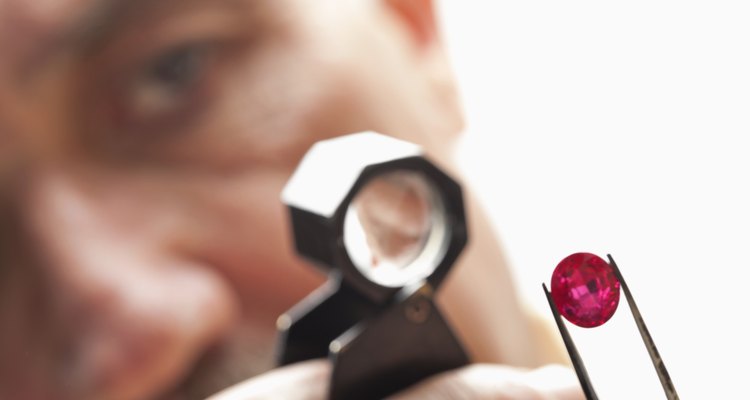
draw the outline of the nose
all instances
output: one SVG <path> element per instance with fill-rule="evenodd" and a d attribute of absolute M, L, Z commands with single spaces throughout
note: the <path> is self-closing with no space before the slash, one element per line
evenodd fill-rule
<path fill-rule="evenodd" d="M 60 361 L 58 371 L 60 398 L 121 400 L 152 398 L 168 390 L 186 374 L 197 357 L 227 330 L 235 314 L 234 301 L 225 282 L 210 269 L 172 251 L 169 244 L 170 225 L 161 216 L 149 215 L 148 207 L 137 203 L 137 196 L 131 193 L 130 201 L 112 201 L 111 196 L 99 196 L 79 183 L 56 175 L 46 178 L 32 189 L 28 204 L 30 230 L 43 257 L 41 264 L 48 279 L 61 334 L 58 340 L 66 357 Z"/>

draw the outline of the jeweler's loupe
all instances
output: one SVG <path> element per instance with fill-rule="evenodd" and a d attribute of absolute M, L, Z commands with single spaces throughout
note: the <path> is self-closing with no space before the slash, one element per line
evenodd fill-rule
<path fill-rule="evenodd" d="M 281 336 L 280 364 L 328 356 L 334 361 L 329 396 L 333 399 L 371 399 L 382 398 L 433 374 L 465 365 L 468 359 L 461 345 L 433 302 L 434 295 L 466 243 L 467 237 L 461 189 L 457 183 L 423 156 L 421 147 L 376 133 L 362 133 L 319 142 L 306 155 L 283 191 L 283 200 L 289 209 L 296 248 L 299 254 L 328 273 L 329 279 L 326 284 L 279 318 L 278 326 Z"/>

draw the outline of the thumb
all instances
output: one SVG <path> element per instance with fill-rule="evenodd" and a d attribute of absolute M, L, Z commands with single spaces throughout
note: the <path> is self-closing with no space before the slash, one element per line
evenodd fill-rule
<path fill-rule="evenodd" d="M 324 360 L 316 360 L 299 363 L 276 369 L 227 389 L 206 400 L 250 400 L 273 399 L 306 400 L 324 400 L 327 394 L 330 371 L 329 361 Z"/>
<path fill-rule="evenodd" d="M 395 396 L 391 400 L 423 400 L 490 399 L 559 400 L 583 400 L 584 396 L 575 375 L 570 369 L 560 366 L 548 366 L 534 370 L 527 370 L 497 365 L 485 365 L 479 364 L 441 374 L 427 380 Z"/>

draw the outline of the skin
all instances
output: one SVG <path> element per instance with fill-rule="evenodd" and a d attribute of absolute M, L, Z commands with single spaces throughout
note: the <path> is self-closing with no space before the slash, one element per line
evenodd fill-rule
<path fill-rule="evenodd" d="M 454 83 L 437 34 L 431 0 L 358 1 L 324 0 L 108 0 L 0 0 L 0 327 L 0 398 L 35 399 L 199 399 L 271 368 L 275 318 L 321 283 L 325 278 L 294 256 L 279 192 L 303 154 L 316 140 L 371 129 L 421 144 L 433 159 L 455 175 L 449 149 L 463 126 Z M 472 241 L 439 294 L 441 306 L 475 361 L 529 367 L 563 360 L 548 330 L 525 312 L 517 300 L 498 243 L 480 208 L 468 193 L 468 211 Z M 322 361 L 274 370 L 225 393 L 221 399 L 273 397 L 292 389 L 282 398 L 321 398 L 329 365 Z M 450 393 L 451 382 L 462 382 L 462 393 L 501 397 L 509 394 L 507 387 L 486 383 L 497 379 L 536 389 L 535 372 L 488 365 L 489 374 L 471 374 L 472 368 L 437 377 L 403 396 Z M 246 395 L 249 387 L 262 395 Z"/>

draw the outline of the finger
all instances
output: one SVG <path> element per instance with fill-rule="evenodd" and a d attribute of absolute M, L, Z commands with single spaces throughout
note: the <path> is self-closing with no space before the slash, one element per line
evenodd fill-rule
<path fill-rule="evenodd" d="M 325 360 L 314 360 L 276 369 L 223 391 L 206 400 L 250 400 L 273 399 L 306 400 L 324 400 L 327 394 L 330 371 L 330 363 Z"/>
<path fill-rule="evenodd" d="M 464 368 L 439 375 L 415 386 L 395 396 L 391 400 L 414 400 L 418 399 L 431 400 L 491 399 L 496 400 L 513 399 L 536 400 L 584 400 L 584 395 L 572 370 L 559 366 L 550 366 L 532 371 L 497 365 L 473 365 Z"/>

